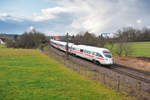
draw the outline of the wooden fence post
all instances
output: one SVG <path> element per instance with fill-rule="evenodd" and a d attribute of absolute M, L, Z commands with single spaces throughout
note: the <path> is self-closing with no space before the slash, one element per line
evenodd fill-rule
<path fill-rule="evenodd" d="M 106 83 L 105 80 L 105 73 L 103 73 L 103 83 L 105 84 Z"/>
<path fill-rule="evenodd" d="M 117 85 L 117 90 L 120 91 L 120 76 L 118 76 Z"/>
<path fill-rule="evenodd" d="M 141 82 L 138 82 L 137 89 L 137 91 L 138 99 L 141 100 L 141 88 L 142 90 Z"/>

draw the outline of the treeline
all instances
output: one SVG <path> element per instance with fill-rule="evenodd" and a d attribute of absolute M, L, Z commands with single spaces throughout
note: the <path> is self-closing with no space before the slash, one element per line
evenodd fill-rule
<path fill-rule="evenodd" d="M 128 27 L 117 31 L 117 32 L 113 34 L 115 36 L 108 38 L 103 37 L 103 35 L 96 36 L 95 34 L 87 32 L 78 34 L 75 36 L 69 36 L 69 42 L 71 42 L 77 44 L 89 45 L 99 47 L 106 47 L 108 44 L 111 51 L 113 49 L 115 44 L 117 44 L 117 47 L 115 51 L 116 53 L 117 54 L 121 56 L 122 55 L 126 55 L 126 56 L 130 55 L 133 51 L 129 42 L 147 41 L 150 41 L 150 30 L 149 28 L 145 28 L 141 29 L 141 30 L 130 27 Z M 16 48 L 36 48 L 40 47 L 41 48 L 45 45 L 49 43 L 49 38 L 44 35 L 43 33 L 34 31 L 36 32 L 26 32 L 23 34 L 19 36 L 15 35 L 13 39 L 11 39 L 7 40 L 7 44 L 6 42 L 7 47 Z M 67 41 L 67 40 L 66 36 L 62 41 Z"/>
<path fill-rule="evenodd" d="M 87 32 L 86 32 L 85 33 L 79 34 L 75 36 L 73 36 L 70 40 L 70 42 L 72 42 L 79 45 L 79 44 L 90 45 L 100 47 L 104 47 L 105 44 L 104 37 L 99 36 L 98 38 L 95 34 Z"/>
<path fill-rule="evenodd" d="M 130 42 L 137 42 L 146 41 L 150 41 L 150 29 L 148 28 L 144 28 L 140 30 L 139 29 L 135 29 L 131 27 L 126 27 L 128 28 L 123 28 L 122 30 L 118 30 L 117 32 L 113 34 L 115 36 L 108 38 L 103 37 L 103 35 L 96 36 L 95 34 L 87 32 L 78 34 L 76 36 L 72 36 L 69 40 L 69 42 L 71 42 L 77 44 L 89 45 L 99 47 L 103 47 L 107 48 L 108 44 L 109 46 L 108 50 L 109 49 L 111 50 L 115 48 L 115 54 L 128 56 L 128 55 L 132 54 L 133 50 L 134 51 Z M 66 37 L 65 39 L 62 41 L 66 41 Z M 116 45 L 118 46 L 113 46 Z"/>
<path fill-rule="evenodd" d="M 145 28 L 141 29 L 141 30 L 130 27 L 125 27 L 127 28 L 124 28 L 120 30 L 118 30 L 115 34 L 114 32 L 113 37 L 107 38 L 103 37 L 103 35 L 96 36 L 94 33 L 90 33 L 88 32 L 77 34 L 76 36 L 72 36 L 70 39 L 70 42 L 72 42 L 76 44 L 81 44 L 88 45 L 99 46 L 103 47 L 105 46 L 105 42 L 111 42 L 109 43 L 116 42 L 135 42 L 150 41 L 150 28 Z M 66 38 L 65 38 L 61 41 L 66 41 Z"/>
<path fill-rule="evenodd" d="M 126 27 L 128 28 L 123 28 L 122 30 L 118 30 L 116 36 L 116 38 L 126 39 L 128 41 L 133 42 L 137 42 L 140 41 L 138 42 L 143 41 L 150 41 L 150 28 L 145 28 L 141 29 L 141 30 L 130 27 Z"/>
<path fill-rule="evenodd" d="M 26 32 L 20 36 L 15 35 L 13 39 L 11 39 L 7 40 L 6 44 L 8 48 L 27 48 L 28 49 L 41 47 L 49 43 L 49 38 L 46 37 L 43 33 L 37 32 Z"/>
<path fill-rule="evenodd" d="M 126 27 L 128 28 L 123 28 L 122 30 L 118 30 L 114 37 L 108 40 L 111 41 L 112 48 L 115 42 L 116 45 L 117 44 L 118 47 L 115 49 L 116 54 L 120 55 L 119 56 L 123 55 L 127 56 L 133 53 L 134 52 L 134 48 L 133 50 L 131 42 L 141 42 L 150 41 L 150 30 L 149 28 L 145 28 L 141 29 L 141 30 L 130 27 Z"/>
<path fill-rule="evenodd" d="M 108 48 L 110 50 L 114 49 L 115 46 L 115 53 L 116 54 L 118 54 L 120 56 L 124 55 L 127 56 L 132 53 L 133 50 L 132 49 L 129 43 L 128 44 L 128 39 L 126 38 L 124 38 L 123 33 L 120 32 L 119 34 L 116 34 L 116 36 L 112 38 L 104 38 L 103 35 L 96 36 L 95 34 L 87 32 L 81 34 L 79 34 L 75 36 L 71 36 L 73 37 L 69 39 L 69 42 L 76 43 L 74 44 L 81 45 L 79 44 L 93 46 L 104 48 Z M 67 39 L 63 40 L 66 41 L 66 40 Z M 114 45 L 118 45 L 116 46 Z"/>

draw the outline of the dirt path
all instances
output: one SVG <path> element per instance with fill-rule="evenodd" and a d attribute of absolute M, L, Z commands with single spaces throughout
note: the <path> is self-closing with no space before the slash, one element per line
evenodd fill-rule
<path fill-rule="evenodd" d="M 150 58 L 145 57 L 147 58 L 143 57 L 120 57 L 115 55 L 113 56 L 114 58 L 115 63 L 123 65 L 137 69 L 146 71 L 150 71 Z"/>

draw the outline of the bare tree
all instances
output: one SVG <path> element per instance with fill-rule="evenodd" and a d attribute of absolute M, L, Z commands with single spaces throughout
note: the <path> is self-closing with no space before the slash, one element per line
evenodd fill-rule
<path fill-rule="evenodd" d="M 74 39 L 73 37 L 71 41 L 76 44 L 82 44 L 86 45 L 97 46 L 101 43 L 97 37 L 93 34 L 88 32 L 86 32 L 83 34 L 81 33 L 76 35 L 75 37 L 74 35 Z"/>
<path fill-rule="evenodd" d="M 133 50 L 131 44 L 132 43 L 125 43 L 123 47 L 124 47 L 123 50 L 124 48 L 125 56 L 131 55 L 129 54 L 132 54 Z"/>
<path fill-rule="evenodd" d="M 99 46 L 101 47 L 105 47 L 106 43 L 106 39 L 104 38 L 102 34 L 99 36 L 99 43 L 100 41 Z"/>
<path fill-rule="evenodd" d="M 118 48 L 117 46 L 116 53 L 120 56 L 122 56 L 124 53 L 126 57 L 127 56 L 132 53 L 131 43 L 129 43 L 129 37 L 127 36 L 130 36 L 126 33 L 124 32 L 126 31 L 123 31 L 119 30 L 117 35 L 118 37 L 118 43 L 117 41 L 118 45 Z"/>

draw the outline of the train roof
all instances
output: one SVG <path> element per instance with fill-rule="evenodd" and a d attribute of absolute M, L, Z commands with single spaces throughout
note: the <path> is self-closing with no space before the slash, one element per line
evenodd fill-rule
<path fill-rule="evenodd" d="M 75 48 L 81 49 L 85 49 L 90 51 L 97 52 L 109 51 L 109 50 L 105 48 L 101 48 L 92 46 L 84 45 L 76 45 L 73 43 L 68 43 L 69 46 L 73 46 Z M 65 42 L 54 40 L 50 40 L 53 42 L 58 43 L 64 45 L 68 44 Z"/>
<path fill-rule="evenodd" d="M 67 43 L 62 41 L 53 40 L 49 40 L 51 41 L 59 44 L 66 45 Z M 69 46 L 75 45 L 74 44 L 74 43 L 68 43 Z"/>

